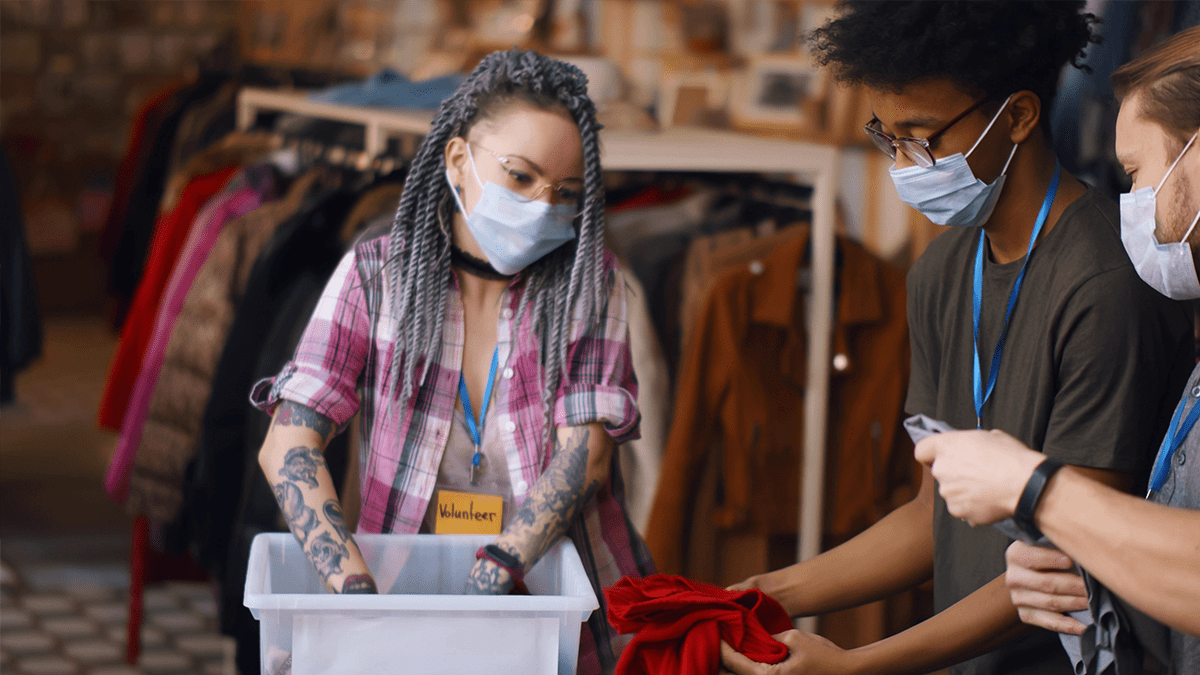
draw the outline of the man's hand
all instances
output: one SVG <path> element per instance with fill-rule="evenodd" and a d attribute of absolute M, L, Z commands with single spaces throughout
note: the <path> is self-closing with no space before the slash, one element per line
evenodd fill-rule
<path fill-rule="evenodd" d="M 788 647 L 790 654 L 783 662 L 774 665 L 758 663 L 739 653 L 725 642 L 721 642 L 721 675 L 846 675 L 853 672 L 850 653 L 823 637 L 796 630 L 792 630 L 772 636 Z"/>
<path fill-rule="evenodd" d="M 999 430 L 986 431 L 972 430 L 935 434 L 916 444 L 915 455 L 918 461 L 928 465 L 950 513 L 972 525 L 990 524 L 1012 516 L 1024 488 L 1035 469 L 1046 457 L 1028 448 L 1018 440 Z"/>
<path fill-rule="evenodd" d="M 1007 569 L 1005 579 L 1012 601 L 1024 623 L 1063 633 L 1079 635 L 1085 628 L 1084 624 L 1063 613 L 1086 609 L 1088 605 L 1086 586 L 1082 578 L 1073 571 L 1074 562 L 1058 550 L 1029 545 L 1017 540 L 1006 551 Z"/>

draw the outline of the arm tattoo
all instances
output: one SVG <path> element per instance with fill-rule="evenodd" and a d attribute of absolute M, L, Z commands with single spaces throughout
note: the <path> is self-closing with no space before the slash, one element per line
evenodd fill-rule
<path fill-rule="evenodd" d="M 505 535 L 513 535 L 527 542 L 530 546 L 524 553 L 508 548 L 525 566 L 537 561 L 568 528 L 601 486 L 598 480 L 588 480 L 587 473 L 589 450 L 590 431 L 587 427 L 576 429 L 560 443 L 556 441 L 556 452 L 545 472 L 541 476 L 505 531 Z M 495 594 L 506 593 L 512 585 L 511 579 L 501 583 L 501 573 L 507 579 L 508 575 L 496 565 L 480 560 L 473 568 L 466 587 L 467 594 Z"/>
<path fill-rule="evenodd" d="M 335 500 L 326 500 L 323 508 L 326 518 L 334 529 L 334 533 L 344 541 L 349 541 L 351 536 L 339 503 Z"/>
<path fill-rule="evenodd" d="M 310 551 L 310 555 L 314 562 L 317 570 L 323 579 L 328 579 L 333 575 L 342 573 L 341 562 L 349 556 L 346 546 L 342 543 L 335 541 L 328 532 L 323 532 L 314 539 Z"/>
<path fill-rule="evenodd" d="M 315 449 L 311 449 L 305 446 L 298 446 L 289 450 L 286 455 L 284 465 L 279 471 L 279 475 L 293 481 L 306 484 L 311 488 L 317 488 L 319 484 L 317 477 L 318 465 L 324 463 L 323 456 Z"/>
<path fill-rule="evenodd" d="M 541 540 L 553 532 L 555 538 L 565 532 L 569 524 L 600 487 L 599 481 L 587 482 L 588 443 L 590 439 L 590 429 L 582 428 L 570 435 L 557 450 L 547 469 L 539 479 L 534 491 L 514 516 L 513 525 L 523 529 L 531 527 Z M 544 547 L 539 547 L 542 553 L 552 543 L 553 539 L 544 541 Z"/>
<path fill-rule="evenodd" d="M 347 576 L 344 582 L 341 590 L 342 594 L 377 594 L 378 592 L 374 581 L 369 574 L 361 574 Z"/>
<path fill-rule="evenodd" d="M 280 426 L 303 426 L 312 429 L 318 433 L 323 440 L 328 438 L 334 428 L 333 421 L 308 407 L 289 401 L 284 400 L 278 407 L 275 414 L 273 424 Z"/>
<path fill-rule="evenodd" d="M 273 490 L 278 503 L 289 525 L 302 545 L 306 543 L 309 535 L 318 524 L 316 512 L 305 504 L 301 490 L 293 483 L 284 481 L 274 486 Z"/>

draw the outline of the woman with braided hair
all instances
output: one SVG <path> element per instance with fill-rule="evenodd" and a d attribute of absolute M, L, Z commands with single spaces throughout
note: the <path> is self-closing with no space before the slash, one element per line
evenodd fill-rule
<path fill-rule="evenodd" d="M 357 243 L 333 274 L 292 359 L 277 376 L 257 384 L 251 398 L 274 419 L 258 458 L 290 526 L 326 584 L 335 593 L 376 593 L 375 583 L 346 527 L 321 450 L 355 413 L 361 411 L 361 532 L 458 532 L 463 519 L 499 535 L 482 551 L 464 584 L 466 593 L 503 594 L 563 535 L 574 540 L 597 595 L 625 575 L 642 576 L 653 571 L 645 545 L 626 517 L 615 445 L 635 436 L 639 420 L 626 323 L 625 290 L 613 257 L 602 245 L 604 203 L 596 115 L 580 70 L 533 52 L 516 49 L 487 56 L 442 106 L 413 162 L 391 232 Z M 611 671 L 623 643 L 606 624 L 604 604 L 582 630 L 579 673 Z"/>

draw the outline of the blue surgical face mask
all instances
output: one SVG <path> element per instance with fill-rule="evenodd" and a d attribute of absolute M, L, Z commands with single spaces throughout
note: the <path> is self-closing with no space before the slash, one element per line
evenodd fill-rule
<path fill-rule="evenodd" d="M 1158 242 L 1154 233 L 1156 224 L 1156 195 L 1181 159 L 1198 137 L 1195 133 L 1155 188 L 1148 186 L 1120 196 L 1121 236 L 1123 244 L 1140 278 L 1157 291 L 1169 298 L 1177 300 L 1191 300 L 1200 298 L 1200 281 L 1197 277 L 1193 255 L 1187 240 L 1200 219 L 1199 211 L 1180 241 L 1163 244 Z"/>
<path fill-rule="evenodd" d="M 575 237 L 573 208 L 566 204 L 554 205 L 541 201 L 526 201 L 510 190 L 489 181 L 485 185 L 480 179 L 468 144 L 468 154 L 473 173 L 482 190 L 481 195 L 472 212 L 468 214 L 447 169 L 446 177 L 459 210 L 463 213 L 468 229 L 494 268 L 505 276 L 515 274 Z"/>
<path fill-rule="evenodd" d="M 990 130 L 1011 98 L 1011 94 L 1004 102 L 975 143 L 965 155 L 958 153 L 945 158 L 938 158 L 934 167 L 912 166 L 897 170 L 894 165 L 889 171 L 901 200 L 918 210 L 933 222 L 939 225 L 970 227 L 985 223 L 993 211 L 1004 184 L 1005 174 L 1019 144 L 1015 144 L 999 177 L 989 185 L 975 177 L 966 160 Z"/>

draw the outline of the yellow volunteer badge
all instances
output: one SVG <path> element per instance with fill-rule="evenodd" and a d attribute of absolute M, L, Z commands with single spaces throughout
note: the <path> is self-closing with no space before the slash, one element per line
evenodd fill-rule
<path fill-rule="evenodd" d="M 480 534 L 497 535 L 501 533 L 503 510 L 503 497 L 493 495 L 466 493 L 442 489 L 438 494 L 434 532 L 438 534 Z"/>

